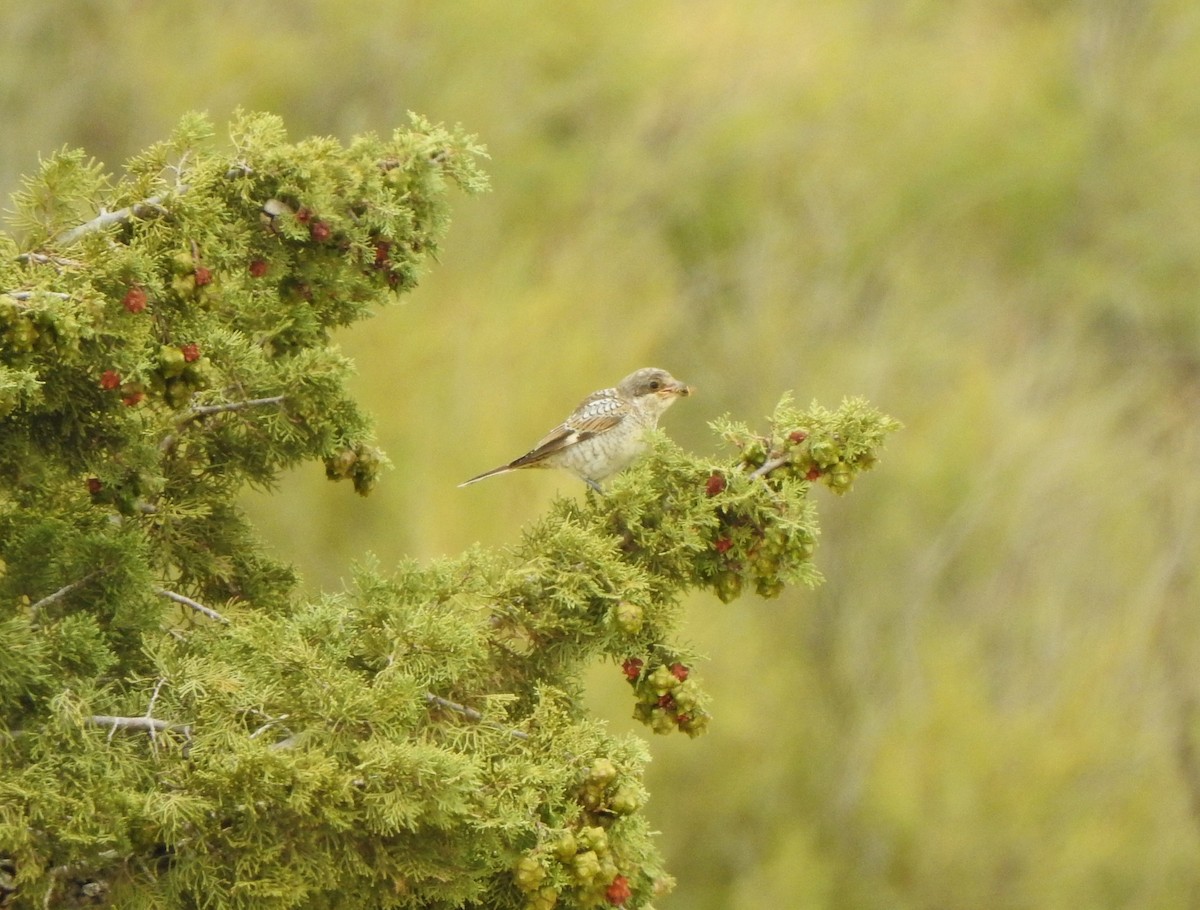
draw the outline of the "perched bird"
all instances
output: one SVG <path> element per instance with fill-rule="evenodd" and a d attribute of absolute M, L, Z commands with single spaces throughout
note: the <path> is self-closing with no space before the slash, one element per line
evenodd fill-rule
<path fill-rule="evenodd" d="M 655 427 L 661 414 L 678 398 L 690 395 L 693 390 L 660 368 L 642 368 L 624 378 L 616 387 L 599 390 L 586 397 L 569 417 L 551 431 L 528 453 L 510 462 L 473 477 L 459 486 L 465 486 L 491 476 L 525 468 L 562 468 L 572 472 L 595 490 L 600 491 L 599 482 L 624 469 L 645 449 L 644 431 Z"/>

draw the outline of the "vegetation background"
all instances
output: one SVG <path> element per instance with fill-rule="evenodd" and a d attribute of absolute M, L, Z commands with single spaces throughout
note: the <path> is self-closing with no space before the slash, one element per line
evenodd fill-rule
<path fill-rule="evenodd" d="M 702 669 L 717 715 L 708 737 L 655 739 L 650 808 L 680 888 L 666 906 L 693 908 L 1188 908 L 1200 906 L 1200 579 L 1200 80 L 1200 6 L 1186 0 L 842 0 L 838 3 L 629 0 L 186 2 L 135 0 L 0 2 L 0 190 L 13 190 L 41 152 L 79 144 L 112 166 L 167 133 L 186 109 L 206 109 L 220 122 L 238 105 L 282 114 L 294 136 L 392 130 L 410 109 L 476 131 L 492 150 L 493 194 L 459 201 L 441 262 L 409 302 L 343 339 L 396 469 L 366 501 L 326 482 L 315 464 L 252 504 L 265 532 L 315 587 L 333 587 L 368 549 L 385 561 L 512 543 L 555 494 L 582 495 L 570 478 L 531 472 L 459 491 L 457 481 L 520 453 L 589 391 L 647 363 L 666 367 L 702 390 L 663 421 L 685 447 L 710 447 L 706 421 L 726 411 L 752 422 L 787 388 L 830 405 L 859 393 L 907 425 L 849 499 L 822 497 L 825 531 L 817 557 L 829 583 L 770 601 L 695 599 L 689 634 L 712 658 Z M 619 672 L 596 674 L 596 711 L 632 729 Z"/>

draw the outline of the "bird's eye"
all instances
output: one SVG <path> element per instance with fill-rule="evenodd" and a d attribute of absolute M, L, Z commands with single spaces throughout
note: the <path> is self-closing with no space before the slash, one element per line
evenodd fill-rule
<path fill-rule="evenodd" d="M 661 387 L 661 382 L 658 380 L 651 380 L 649 383 L 649 388 L 653 391 L 658 391 Z"/>

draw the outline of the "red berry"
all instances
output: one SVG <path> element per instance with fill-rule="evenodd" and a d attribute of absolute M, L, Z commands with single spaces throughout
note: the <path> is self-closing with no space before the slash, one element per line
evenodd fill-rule
<path fill-rule="evenodd" d="M 124 405 L 131 407 L 135 406 L 141 402 L 145 396 L 144 390 L 134 390 L 127 393 L 122 400 Z"/>
<path fill-rule="evenodd" d="M 690 671 L 688 667 L 679 662 L 671 664 L 670 671 L 675 677 L 677 679 L 682 682 L 688 679 Z"/>
<path fill-rule="evenodd" d="M 801 430 L 795 430 L 790 433 L 788 438 L 792 443 L 797 444 L 801 443 L 806 439 L 808 434 Z"/>
<path fill-rule="evenodd" d="M 332 233 L 327 223 L 318 220 L 311 223 L 310 228 L 310 235 L 313 240 L 319 243 L 327 241 Z"/>
<path fill-rule="evenodd" d="M 206 267 L 199 266 L 194 269 L 194 274 L 195 286 L 200 287 L 210 284 L 212 280 L 212 275 L 211 270 Z"/>
<path fill-rule="evenodd" d="M 724 491 L 726 487 L 726 482 L 724 477 L 719 474 L 713 474 L 708 479 L 706 483 L 706 492 L 707 496 L 712 497 Z"/>
<path fill-rule="evenodd" d="M 302 207 L 295 213 L 296 220 L 303 224 L 309 223 L 312 219 L 314 213 L 307 207 Z"/>
<path fill-rule="evenodd" d="M 608 886 L 605 891 L 606 900 L 613 906 L 621 906 L 632 897 L 632 892 L 627 877 L 622 875 L 617 875 Z"/>
<path fill-rule="evenodd" d="M 99 478 L 93 477 L 87 478 L 86 485 L 88 490 L 91 495 L 97 495 L 103 488 L 103 484 Z"/>
<path fill-rule="evenodd" d="M 199 346 L 195 343 L 188 343 L 181 346 L 180 350 L 183 355 L 184 361 L 188 363 L 195 362 L 201 356 Z"/>
<path fill-rule="evenodd" d="M 813 481 L 819 478 L 822 473 L 818 467 L 812 467 L 807 471 L 805 476 L 807 481 Z"/>
<path fill-rule="evenodd" d="M 376 244 L 375 251 L 375 261 L 374 263 L 377 268 L 381 268 L 387 266 L 389 262 L 391 241 L 381 241 Z"/>
<path fill-rule="evenodd" d="M 644 662 L 638 658 L 628 658 L 623 662 L 622 667 L 627 678 L 632 681 L 637 679 L 640 675 L 644 666 Z"/>
<path fill-rule="evenodd" d="M 134 314 L 142 312 L 146 308 L 147 300 L 147 295 L 145 290 L 138 286 L 134 286 L 127 291 L 123 298 L 122 303 L 123 307 L 129 312 Z"/>
<path fill-rule="evenodd" d="M 268 265 L 266 261 L 262 259 L 254 259 L 249 265 L 249 272 L 252 277 L 257 278 L 263 277 L 266 273 L 268 269 Z"/>
<path fill-rule="evenodd" d="M 118 371 L 112 369 L 104 371 L 100 380 L 100 387 L 105 390 L 110 390 L 118 388 L 121 384 L 121 377 Z"/>
<path fill-rule="evenodd" d="M 657 706 L 668 710 L 674 708 L 675 704 L 675 700 L 672 694 L 666 693 L 658 698 L 657 702 Z"/>
<path fill-rule="evenodd" d="M 733 545 L 733 541 L 729 538 L 721 538 L 716 541 L 714 546 L 718 553 L 726 553 Z"/>

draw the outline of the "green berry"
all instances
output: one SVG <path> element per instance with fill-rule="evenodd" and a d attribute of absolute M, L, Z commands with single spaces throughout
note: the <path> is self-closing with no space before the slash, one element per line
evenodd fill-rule
<path fill-rule="evenodd" d="M 640 794 L 634 786 L 627 784 L 618 788 L 611 797 L 608 804 L 612 811 L 620 815 L 629 815 L 637 811 L 641 804 Z"/>
<path fill-rule="evenodd" d="M 586 850 L 592 851 L 598 856 L 607 854 L 609 847 L 607 833 L 602 827 L 585 827 L 579 830 L 578 839 L 579 845 Z"/>
<path fill-rule="evenodd" d="M 576 880 L 582 884 L 589 884 L 601 873 L 601 864 L 598 856 L 594 851 L 589 850 L 576 854 L 572 861 L 572 869 Z"/>
<path fill-rule="evenodd" d="M 657 694 L 661 696 L 673 690 L 680 682 L 667 666 L 661 665 L 650 674 L 647 680 L 648 684 L 652 687 Z"/>
<path fill-rule="evenodd" d="M 644 612 L 641 606 L 627 602 L 622 602 L 617 606 L 615 616 L 618 627 L 624 632 L 632 635 L 638 633 L 642 628 L 644 620 Z"/>
<path fill-rule="evenodd" d="M 657 734 L 663 735 L 671 732 L 677 725 L 675 715 L 671 712 L 662 709 L 654 710 L 650 724 L 651 729 Z"/>
<path fill-rule="evenodd" d="M 588 782 L 602 786 L 606 786 L 617 778 L 618 771 L 614 763 L 609 758 L 598 758 L 593 762 L 588 774 Z"/>
<path fill-rule="evenodd" d="M 573 858 L 578 851 L 578 843 L 574 834 L 570 831 L 565 831 L 558 839 L 555 843 L 553 849 L 554 855 L 561 861 L 565 862 Z"/>
<path fill-rule="evenodd" d="M 756 591 L 761 597 L 768 598 L 778 597 L 785 587 L 782 581 L 775 578 L 759 578 L 756 582 Z"/>
<path fill-rule="evenodd" d="M 556 906 L 558 898 L 558 892 L 553 886 L 545 886 L 540 889 L 534 894 L 529 895 L 526 905 L 527 910 L 551 910 Z"/>
<path fill-rule="evenodd" d="M 845 462 L 839 461 L 830 468 L 826 478 L 826 482 L 830 489 L 837 493 L 846 493 L 850 488 L 853 481 L 853 471 Z"/>
<path fill-rule="evenodd" d="M 158 360 L 159 364 L 159 370 L 163 377 L 168 379 L 182 375 L 188 364 L 184 351 L 174 345 L 162 345 L 159 350 Z"/>
<path fill-rule="evenodd" d="M 545 868 L 535 857 L 527 855 L 521 858 L 514 870 L 514 878 L 519 889 L 528 892 L 537 889 L 546 876 L 547 872 Z"/>
<path fill-rule="evenodd" d="M 723 603 L 729 603 L 740 596 L 742 588 L 742 578 L 739 573 L 731 571 L 725 571 L 718 574 L 714 585 L 717 595 Z"/>
<path fill-rule="evenodd" d="M 678 719 L 678 725 L 679 729 L 690 737 L 694 738 L 703 734 L 707 729 L 709 722 L 709 715 L 701 712 L 690 715 L 681 715 Z"/>
<path fill-rule="evenodd" d="M 834 464 L 837 460 L 839 453 L 836 445 L 830 439 L 818 439 L 809 441 L 809 453 L 813 461 L 818 465 L 824 467 Z"/>

